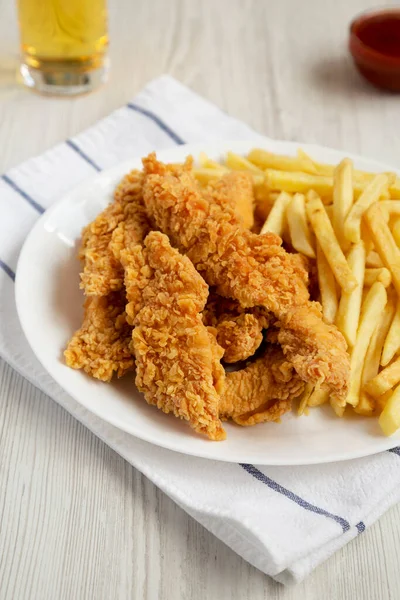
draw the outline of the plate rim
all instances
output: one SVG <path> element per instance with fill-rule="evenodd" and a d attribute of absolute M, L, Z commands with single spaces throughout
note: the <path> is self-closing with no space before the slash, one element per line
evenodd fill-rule
<path fill-rule="evenodd" d="M 15 283 L 15 297 L 18 317 L 25 337 L 35 356 L 52 379 L 68 394 L 86 410 L 107 423 L 141 440 L 172 451 L 204 459 L 235 463 L 244 462 L 243 456 L 217 457 L 213 457 L 209 441 L 205 440 L 204 451 L 177 448 L 166 439 L 161 441 L 138 429 L 133 431 L 132 424 L 127 425 L 123 420 L 107 415 L 90 407 L 74 392 L 64 387 L 53 375 L 43 360 L 28 332 L 25 323 L 23 303 L 23 272 L 30 249 L 30 245 L 47 220 L 56 212 L 60 205 L 71 201 L 70 196 L 78 196 L 100 179 L 121 177 L 123 173 L 137 167 L 143 155 L 136 155 L 129 159 L 93 175 L 65 193 L 48 208 L 38 219 L 30 231 L 23 244 L 17 263 Z M 326 152 L 348 157 L 355 161 L 370 162 L 374 169 L 385 171 L 393 171 L 400 175 L 400 170 L 374 159 L 317 144 L 310 144 L 285 140 L 276 140 L 255 135 L 253 139 L 230 141 L 209 141 L 170 147 L 156 152 L 159 159 L 166 161 L 174 160 L 173 155 L 190 154 L 196 155 L 212 146 L 214 152 L 226 152 L 232 150 L 241 153 L 257 146 L 268 149 L 271 145 L 276 148 L 272 151 L 277 152 L 276 146 L 280 146 L 283 153 L 294 151 L 300 147 L 310 154 Z M 381 443 L 376 443 L 371 451 L 341 452 L 320 457 L 318 453 L 306 460 L 302 458 L 275 459 L 269 455 L 262 462 L 252 459 L 253 464 L 273 466 L 294 466 L 330 463 L 356 459 L 377 454 L 400 445 L 400 440 L 395 433 L 394 437 L 382 437 Z M 239 150 L 245 145 L 246 149 Z"/>

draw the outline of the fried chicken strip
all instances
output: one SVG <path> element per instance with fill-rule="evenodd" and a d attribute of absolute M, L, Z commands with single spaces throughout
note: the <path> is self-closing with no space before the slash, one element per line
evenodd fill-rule
<path fill-rule="evenodd" d="M 148 232 L 142 195 L 143 173 L 136 170 L 126 175 L 115 191 L 113 202 L 91 223 L 83 231 L 79 257 L 83 263 L 83 269 L 80 286 L 87 296 L 105 296 L 111 292 L 122 289 L 124 273 L 118 258 L 118 243 L 121 247 L 125 242 L 123 232 L 128 230 L 130 236 L 134 233 L 143 239 Z M 114 253 L 110 247 L 110 243 L 114 236 Z"/>
<path fill-rule="evenodd" d="M 241 370 L 226 374 L 225 390 L 220 400 L 220 418 L 230 418 L 239 425 L 248 426 L 267 421 L 279 421 L 281 416 L 291 409 L 292 400 L 297 397 L 303 392 L 305 384 L 296 373 L 293 366 L 285 357 L 281 349 L 277 346 L 270 346 L 262 356 Z"/>
<path fill-rule="evenodd" d="M 70 368 L 81 369 L 93 377 L 107 382 L 111 380 L 114 372 L 120 377 L 125 373 L 133 368 L 134 362 L 130 349 L 132 333 L 132 327 L 128 325 L 125 310 L 126 299 L 123 292 L 113 292 L 104 297 L 88 297 L 85 302 L 85 314 L 82 326 L 73 336 L 64 353 L 66 363 Z"/>
<path fill-rule="evenodd" d="M 156 406 L 165 412 L 187 420 L 194 430 L 207 436 L 213 440 L 221 440 L 226 438 L 218 413 L 219 395 L 223 388 L 224 374 L 219 361 L 223 353 L 212 334 L 203 323 L 200 314 L 207 300 L 208 287 L 188 258 L 181 255 L 171 246 L 167 237 L 159 232 L 152 232 L 146 237 L 144 250 L 139 244 L 121 251 L 120 257 L 125 270 L 125 280 L 128 301 L 127 310 L 130 319 L 135 327 L 132 334 L 133 348 L 136 360 L 136 386 L 143 392 L 148 403 Z"/>
<path fill-rule="evenodd" d="M 188 256 L 209 285 L 215 286 L 220 295 L 236 299 L 244 307 L 262 306 L 274 314 L 283 330 L 288 327 L 296 344 L 285 344 L 284 351 L 306 344 L 311 353 L 296 353 L 296 369 L 312 383 L 326 383 L 341 399 L 347 395 L 350 373 L 350 364 L 344 339 L 334 327 L 324 322 L 321 313 L 310 303 L 307 285 L 307 274 L 300 261 L 284 250 L 279 237 L 270 233 L 258 235 L 246 230 L 232 210 L 222 210 L 220 206 L 203 196 L 192 174 L 186 171 L 168 172 L 163 164 L 158 162 L 153 154 L 143 160 L 146 175 L 143 191 L 144 202 L 149 214 L 159 229 L 168 235 L 175 246 Z M 322 354 L 327 349 L 328 355 Z"/>
<path fill-rule="evenodd" d="M 253 180 L 251 174 L 247 172 L 237 171 L 232 171 L 223 176 L 219 179 L 209 184 L 205 193 L 212 201 L 221 206 L 223 210 L 229 207 L 240 219 L 244 227 L 248 229 L 252 228 L 254 224 L 254 218 L 253 214 L 255 202 L 253 188 Z"/>
<path fill-rule="evenodd" d="M 261 343 L 263 338 L 262 330 L 268 327 L 269 322 L 269 318 L 266 312 L 261 309 L 243 309 L 238 302 L 220 297 L 215 293 L 210 293 L 203 315 L 203 322 L 207 325 L 214 327 L 216 332 L 216 337 L 219 345 L 225 350 L 223 358 L 226 363 L 233 363 L 245 360 L 254 354 Z"/>

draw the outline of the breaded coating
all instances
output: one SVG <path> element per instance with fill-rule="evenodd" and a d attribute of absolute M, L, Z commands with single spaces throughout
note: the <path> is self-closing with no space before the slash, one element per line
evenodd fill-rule
<path fill-rule="evenodd" d="M 144 204 L 143 199 L 143 183 L 144 177 L 143 172 L 136 171 L 132 171 L 125 177 L 117 188 L 115 194 L 115 198 L 119 200 L 123 206 L 124 217 L 112 234 L 110 245 L 110 249 L 115 258 L 119 261 L 121 250 L 128 248 L 138 243 L 142 243 L 150 230 L 150 224 Z"/>
<path fill-rule="evenodd" d="M 346 344 L 342 335 L 335 326 L 325 322 L 322 316 L 321 305 L 316 302 L 311 302 L 286 314 L 284 327 L 279 327 L 279 322 L 275 324 L 278 328 L 277 333 L 277 339 L 287 359 L 291 362 L 302 379 L 308 382 L 329 382 L 329 387 L 333 390 L 341 390 L 345 381 L 349 378 L 349 370 L 347 361 L 340 360 L 346 348 Z"/>
<path fill-rule="evenodd" d="M 213 440 L 222 440 L 226 437 L 218 412 L 220 393 L 223 388 L 223 374 L 219 362 L 223 350 L 218 347 L 213 335 L 202 322 L 201 313 L 208 297 L 208 287 L 188 258 L 180 255 L 178 251 L 172 248 L 167 237 L 159 232 L 152 232 L 146 237 L 144 250 L 140 245 L 121 251 L 121 261 L 125 269 L 125 279 L 128 302 L 127 311 L 134 326 L 132 344 L 136 360 L 136 386 L 143 392 L 147 402 L 188 421 L 195 431 L 206 435 Z"/>
<path fill-rule="evenodd" d="M 123 270 L 118 259 L 118 253 L 121 247 L 133 237 L 143 240 L 148 231 L 148 225 L 142 198 L 143 173 L 135 170 L 124 177 L 115 192 L 113 202 L 91 223 L 83 231 L 79 257 L 83 263 L 83 272 L 81 276 L 81 286 L 86 296 L 104 296 L 111 292 L 120 290 L 123 286 Z M 109 245 L 113 239 L 113 250 Z"/>
<path fill-rule="evenodd" d="M 224 175 L 219 179 L 210 183 L 205 191 L 206 197 L 210 197 L 212 201 L 220 205 L 223 210 L 230 208 L 240 219 L 244 227 L 248 229 L 252 228 L 254 224 L 254 207 L 255 201 L 253 189 L 253 179 L 251 173 L 240 171 L 233 171 Z"/>
<path fill-rule="evenodd" d="M 115 371 L 119 378 L 126 372 L 133 369 L 134 361 L 130 348 L 132 333 L 132 327 L 128 325 L 125 310 L 126 299 L 123 292 L 113 292 L 105 296 L 87 298 L 84 305 L 85 312 L 82 326 L 73 336 L 64 353 L 66 364 L 70 367 L 76 369 L 82 369 L 91 376 L 106 382 L 110 381 Z"/>
<path fill-rule="evenodd" d="M 245 360 L 252 356 L 256 351 L 260 345 L 263 339 L 262 330 L 267 328 L 269 324 L 269 318 L 268 313 L 261 308 L 247 309 L 243 309 L 238 302 L 220 297 L 215 292 L 211 292 L 209 297 L 203 315 L 203 320 L 206 325 L 213 326 L 216 331 L 216 337 L 219 345 L 225 350 L 223 360 L 227 363 L 233 363 Z"/>
<path fill-rule="evenodd" d="M 158 228 L 169 236 L 172 244 L 188 256 L 209 285 L 215 286 L 220 295 L 238 300 L 243 308 L 263 306 L 277 318 L 282 329 L 290 328 L 293 346 L 300 349 L 305 343 L 311 351 L 309 357 L 302 357 L 302 376 L 307 377 L 306 381 L 316 384 L 326 383 L 337 396 L 343 398 L 347 395 L 350 375 L 350 363 L 344 338 L 336 329 L 324 322 L 321 314 L 317 315 L 315 308 L 309 301 L 307 273 L 299 260 L 282 248 L 280 238 L 272 233 L 257 235 L 244 228 L 238 217 L 203 196 L 192 174 L 187 171 L 170 171 L 152 155 L 143 160 L 146 175 L 143 190 L 144 202 L 149 214 Z M 322 352 L 327 345 L 335 346 L 335 358 L 331 360 L 332 354 L 326 359 Z M 307 328 L 301 321 L 306 318 Z M 300 317 L 296 318 L 298 308 Z M 308 329 L 309 324 L 313 330 Z"/>
<path fill-rule="evenodd" d="M 220 418 L 230 418 L 239 425 L 248 426 L 267 421 L 273 421 L 278 422 L 283 414 L 291 409 L 292 400 L 297 397 L 303 392 L 305 384 L 296 373 L 291 363 L 287 361 L 281 349 L 277 346 L 270 346 L 261 357 L 250 363 L 243 369 L 226 375 L 225 391 L 221 398 L 220 407 Z"/>

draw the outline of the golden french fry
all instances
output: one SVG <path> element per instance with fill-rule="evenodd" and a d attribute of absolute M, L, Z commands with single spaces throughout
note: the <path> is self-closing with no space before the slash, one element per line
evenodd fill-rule
<path fill-rule="evenodd" d="M 370 289 L 362 306 L 360 320 L 356 341 L 351 354 L 351 376 L 349 393 L 346 401 L 353 406 L 357 406 L 359 402 L 363 366 L 368 347 L 379 317 L 384 309 L 387 301 L 387 295 L 386 290 L 381 283 L 376 281 Z"/>
<path fill-rule="evenodd" d="M 228 150 L 226 158 L 226 166 L 233 170 L 243 170 L 250 171 L 256 174 L 263 176 L 263 170 L 256 166 L 251 162 L 245 158 L 234 153 Z"/>
<path fill-rule="evenodd" d="M 312 243 L 311 232 L 309 228 L 307 220 L 304 195 L 300 194 L 295 194 L 291 200 L 287 207 L 286 212 L 292 246 L 299 252 L 311 258 L 315 258 L 315 254 Z"/>
<path fill-rule="evenodd" d="M 262 228 L 260 233 L 263 234 L 267 232 L 271 232 L 275 233 L 280 236 L 282 236 L 285 227 L 286 217 L 286 210 L 293 197 L 285 192 L 281 192 L 273 205 L 265 222 Z"/>
<path fill-rule="evenodd" d="M 389 193 L 390 197 L 395 198 L 400 198 L 400 178 L 395 174 L 391 172 L 384 173 L 389 176 Z M 354 170 L 353 175 L 354 179 L 361 184 L 364 184 L 364 186 L 374 179 L 376 173 L 367 172 L 359 170 Z M 329 177 L 333 176 L 335 165 L 320 163 L 312 161 L 319 175 Z"/>
<path fill-rule="evenodd" d="M 349 292 L 353 290 L 357 285 L 357 281 L 350 268 L 335 236 L 334 231 L 320 198 L 314 193 L 310 192 L 307 197 L 306 212 L 318 241 L 337 281 L 343 290 Z"/>
<path fill-rule="evenodd" d="M 391 272 L 394 286 L 400 297 L 400 250 L 397 245 L 385 220 L 378 201 L 371 205 L 365 213 L 365 218 L 377 251 L 384 264 Z"/>
<path fill-rule="evenodd" d="M 343 417 L 345 410 L 346 406 L 331 395 L 330 399 L 329 399 L 331 407 L 332 407 L 335 413 L 338 417 Z"/>
<path fill-rule="evenodd" d="M 203 185 L 207 185 L 210 181 L 214 181 L 220 179 L 227 171 L 221 164 L 220 168 L 198 167 L 193 167 L 193 173 L 196 179 Z"/>
<path fill-rule="evenodd" d="M 312 394 L 314 387 L 314 385 L 310 383 L 307 383 L 305 387 L 304 391 L 300 399 L 300 401 L 298 409 L 298 415 L 300 416 L 306 413 L 307 414 L 308 399 Z"/>
<path fill-rule="evenodd" d="M 389 436 L 396 432 L 400 427 L 400 384 L 395 389 L 390 397 L 387 402 L 381 414 L 379 419 L 379 423 L 385 435 Z"/>
<path fill-rule="evenodd" d="M 349 159 L 344 159 L 335 169 L 333 173 L 333 227 L 339 243 L 344 252 L 349 248 L 349 243 L 344 235 L 343 226 L 353 204 L 353 162 Z"/>
<path fill-rule="evenodd" d="M 297 156 L 301 162 L 301 170 L 312 174 L 317 174 L 318 172 L 311 157 L 301 148 L 298 148 L 297 152 Z"/>
<path fill-rule="evenodd" d="M 366 268 L 364 276 L 364 286 L 371 286 L 376 281 L 381 282 L 386 288 L 390 286 L 392 280 L 390 271 L 384 267 L 379 268 Z"/>
<path fill-rule="evenodd" d="M 199 161 L 201 168 L 212 169 L 217 169 L 222 172 L 222 171 L 225 173 L 229 172 L 229 169 L 225 167 L 221 164 L 209 158 L 208 156 L 205 152 L 201 152 L 199 155 Z"/>
<path fill-rule="evenodd" d="M 266 182 L 270 188 L 276 190 L 294 193 L 306 193 L 311 189 L 315 190 L 318 194 L 326 196 L 331 195 L 333 188 L 333 178 L 319 176 L 310 174 L 303 172 L 298 172 L 284 171 L 269 169 L 265 169 Z"/>
<path fill-rule="evenodd" d="M 326 386 L 322 386 L 318 388 L 315 388 L 311 394 L 308 399 L 308 407 L 314 407 L 319 406 L 326 403 L 329 399 L 330 391 Z"/>
<path fill-rule="evenodd" d="M 381 358 L 381 365 L 386 367 L 400 349 L 400 299 L 397 302 L 397 308 L 385 340 Z"/>
<path fill-rule="evenodd" d="M 358 414 L 365 416 L 373 416 L 376 410 L 376 403 L 375 399 L 368 395 L 364 390 L 360 390 L 359 401 L 356 407 L 354 407 L 354 411 Z"/>
<path fill-rule="evenodd" d="M 361 237 L 361 220 L 364 213 L 370 205 L 379 200 L 382 194 L 388 186 L 388 177 L 384 174 L 379 174 L 370 182 L 352 207 L 345 221 L 343 232 L 346 239 L 351 242 L 356 243 L 360 241 Z"/>
<path fill-rule="evenodd" d="M 370 394 L 375 397 L 377 397 L 383 394 L 396 385 L 400 382 L 400 357 L 397 360 L 388 366 L 372 379 L 365 385 L 365 390 Z"/>
<path fill-rule="evenodd" d="M 311 159 L 305 160 L 299 156 L 295 157 L 291 157 L 282 155 L 278 155 L 261 149 L 254 149 L 248 154 L 247 159 L 252 163 L 263 170 L 271 168 L 272 169 L 287 171 L 302 171 L 312 173 L 316 173 L 316 170 L 312 163 Z"/>
<path fill-rule="evenodd" d="M 400 247 L 400 219 L 398 219 L 393 223 L 392 230 L 392 234 L 395 241 L 398 247 Z"/>
<path fill-rule="evenodd" d="M 380 201 L 380 206 L 383 210 L 389 217 L 392 216 L 400 215 L 400 200 L 384 200 Z"/>
<path fill-rule="evenodd" d="M 366 384 L 375 377 L 379 371 L 380 361 L 383 345 L 391 323 L 395 310 L 395 303 L 393 298 L 389 297 L 385 308 L 376 324 L 376 326 L 371 338 L 366 355 L 362 372 L 360 398 L 359 403 L 355 409 L 356 412 L 367 416 L 371 415 L 377 408 L 381 410 L 374 399 L 366 390 Z"/>
<path fill-rule="evenodd" d="M 360 317 L 364 279 L 365 265 L 365 259 L 366 255 L 364 243 L 361 241 L 352 247 L 347 257 L 347 261 L 352 273 L 356 280 L 357 286 L 350 292 L 343 291 L 341 297 L 336 318 L 336 324 L 338 328 L 344 336 L 349 346 L 352 347 L 356 344 L 357 331 Z"/>
<path fill-rule="evenodd" d="M 377 413 L 381 413 L 392 395 L 393 391 L 392 388 L 385 393 L 378 397 L 374 399 L 375 401 L 376 407 L 376 411 Z"/>
<path fill-rule="evenodd" d="M 375 251 L 371 251 L 367 254 L 366 261 L 366 267 L 371 268 L 380 268 L 384 267 L 383 263 L 379 255 Z"/>
<path fill-rule="evenodd" d="M 317 268 L 319 288 L 321 296 L 322 311 L 325 318 L 328 322 L 332 323 L 334 322 L 338 307 L 338 298 L 335 279 L 333 273 L 318 242 L 317 244 Z"/>

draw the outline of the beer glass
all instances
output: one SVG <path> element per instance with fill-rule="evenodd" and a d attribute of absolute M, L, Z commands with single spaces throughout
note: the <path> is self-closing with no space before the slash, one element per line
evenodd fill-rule
<path fill-rule="evenodd" d="M 90 91 L 106 80 L 108 67 L 107 50 L 108 41 L 106 0 L 17 0 L 21 43 L 21 53 L 20 74 L 25 85 L 39 92 L 52 94 L 73 95 Z"/>

